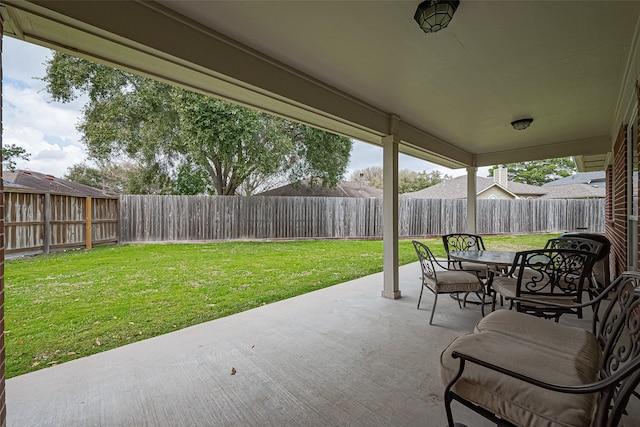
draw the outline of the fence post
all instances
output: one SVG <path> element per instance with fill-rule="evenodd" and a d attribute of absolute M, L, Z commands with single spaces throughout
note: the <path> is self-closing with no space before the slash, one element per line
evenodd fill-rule
<path fill-rule="evenodd" d="M 86 197 L 85 208 L 85 227 L 86 245 L 86 249 L 92 249 L 92 221 L 91 223 L 92 215 L 92 197 Z"/>
<path fill-rule="evenodd" d="M 50 253 L 51 237 L 51 193 L 45 193 L 44 202 L 44 228 L 43 249 L 43 253 L 46 254 Z"/>

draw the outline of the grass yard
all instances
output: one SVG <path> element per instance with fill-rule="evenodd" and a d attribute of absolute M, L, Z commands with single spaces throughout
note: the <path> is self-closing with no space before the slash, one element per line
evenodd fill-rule
<path fill-rule="evenodd" d="M 367 275 L 382 271 L 382 241 L 321 240 L 289 242 L 235 242 L 195 244 L 126 245 L 91 249 L 5 261 L 5 312 L 6 374 L 8 378 L 239 312 Z M 484 238 L 487 249 L 518 250 L 540 247 L 553 235 L 497 236 Z M 399 241 L 400 264 L 415 262 L 417 258 L 410 240 Z M 420 239 L 428 244 L 437 256 L 444 256 L 441 239 Z"/>

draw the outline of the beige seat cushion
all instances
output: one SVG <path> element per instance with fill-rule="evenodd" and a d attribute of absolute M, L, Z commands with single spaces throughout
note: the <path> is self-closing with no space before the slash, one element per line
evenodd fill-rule
<path fill-rule="evenodd" d="M 482 291 L 483 285 L 475 274 L 463 271 L 439 271 L 436 273 L 437 283 L 434 283 L 432 279 L 427 279 L 427 283 L 438 292 L 448 293 L 455 292 L 473 292 Z"/>
<path fill-rule="evenodd" d="M 486 277 L 488 273 L 488 268 L 486 264 L 481 264 L 469 262 L 456 262 L 452 264 L 453 268 L 469 271 L 475 273 L 479 273 L 482 277 Z"/>
<path fill-rule="evenodd" d="M 454 350 L 458 351 L 540 380 L 556 384 L 575 385 L 590 383 L 596 380 L 600 355 L 597 343 L 590 340 L 584 343 L 584 347 L 573 353 L 560 346 L 545 346 L 525 340 L 516 340 L 512 335 L 491 331 L 486 331 L 464 335 L 455 340 L 442 352 L 440 373 L 443 384 L 448 384 L 454 377 L 459 367 L 459 359 L 453 359 L 451 355 Z M 553 392 L 543 389 L 471 363 L 467 363 L 463 375 L 454 386 L 454 391 L 464 398 L 517 425 L 530 426 L 589 426 L 596 396 Z M 554 324 L 560 328 L 565 326 Z"/>
<path fill-rule="evenodd" d="M 519 340 L 528 341 L 546 350 L 547 348 L 554 349 L 562 348 L 564 352 L 572 354 L 590 349 L 599 353 L 601 351 L 596 337 L 590 332 L 584 329 L 560 325 L 552 321 L 511 310 L 502 310 L 491 312 L 475 325 L 475 332 L 485 332 L 490 331 L 504 334 Z M 599 357 L 599 355 L 589 355 L 588 359 Z"/>
<path fill-rule="evenodd" d="M 515 297 L 516 293 L 517 279 L 514 278 L 497 276 L 493 280 L 491 287 L 500 294 L 505 297 Z"/>

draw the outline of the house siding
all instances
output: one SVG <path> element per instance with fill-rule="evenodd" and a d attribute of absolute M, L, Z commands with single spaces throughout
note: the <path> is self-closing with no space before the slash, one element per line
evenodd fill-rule
<path fill-rule="evenodd" d="M 489 199 L 493 194 L 498 199 L 515 199 L 512 194 L 510 194 L 502 189 L 496 186 L 492 186 L 479 194 L 477 196 L 478 199 Z"/>

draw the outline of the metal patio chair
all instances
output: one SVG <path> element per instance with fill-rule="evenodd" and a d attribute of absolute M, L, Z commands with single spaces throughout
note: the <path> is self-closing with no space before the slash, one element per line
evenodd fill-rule
<path fill-rule="evenodd" d="M 465 233 L 450 233 L 442 236 L 443 245 L 447 255 L 447 261 L 449 268 L 468 271 L 472 272 L 477 275 L 482 279 L 486 279 L 488 276 L 488 272 L 487 265 L 477 263 L 457 261 L 449 256 L 450 251 L 484 250 L 485 250 L 485 246 L 480 235 Z"/>
<path fill-rule="evenodd" d="M 429 322 L 431 326 L 433 319 L 437 302 L 437 298 L 439 294 L 454 294 L 474 292 L 481 295 L 482 300 L 481 309 L 483 317 L 484 315 L 484 304 L 485 296 L 484 285 L 476 274 L 466 271 L 450 268 L 439 263 L 429 248 L 424 244 L 415 240 L 412 241 L 418 256 L 422 272 L 421 279 L 422 285 L 417 307 L 419 309 L 423 292 L 425 287 L 434 293 L 434 302 Z M 459 307 L 462 308 L 459 297 L 457 298 Z"/>
<path fill-rule="evenodd" d="M 510 308 L 514 308 L 518 311 L 527 313 L 546 318 L 554 318 L 557 322 L 562 314 L 575 314 L 579 317 L 583 316 L 581 309 L 571 306 L 581 303 L 584 283 L 591 273 L 596 254 L 591 252 L 574 249 L 553 249 L 547 248 L 518 252 L 512 267 L 506 276 L 498 276 L 494 278 L 492 285 L 494 291 L 510 302 Z M 495 308 L 495 294 L 492 301 Z M 546 302 L 553 304 L 547 306 Z"/>

